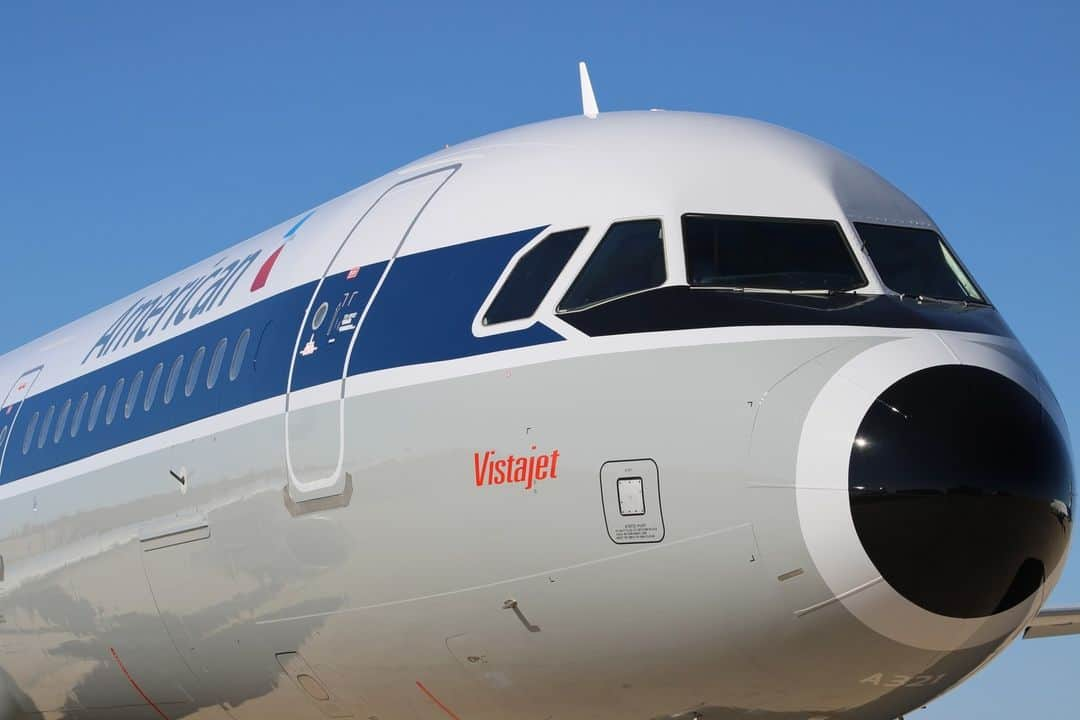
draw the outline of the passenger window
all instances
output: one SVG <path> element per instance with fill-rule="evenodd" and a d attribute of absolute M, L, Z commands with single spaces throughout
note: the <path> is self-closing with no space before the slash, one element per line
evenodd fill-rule
<path fill-rule="evenodd" d="M 838 224 L 832 221 L 688 214 L 682 217 L 683 234 L 688 282 L 690 286 L 731 290 L 749 290 L 791 292 L 814 292 L 845 291 L 864 286 L 866 281 Z"/>
<path fill-rule="evenodd" d="M 144 411 L 149 412 L 152 408 L 155 401 L 158 387 L 163 374 L 164 366 L 160 361 L 153 370 L 148 383 L 144 403 Z"/>
<path fill-rule="evenodd" d="M 119 378 L 111 395 L 106 413 L 105 422 L 107 426 L 111 425 L 114 420 L 122 397 L 125 384 L 125 378 Z"/>
<path fill-rule="evenodd" d="M 251 329 L 245 329 L 240 336 L 235 347 L 229 370 L 229 380 L 234 382 L 241 372 L 246 353 L 246 349 L 251 337 Z"/>
<path fill-rule="evenodd" d="M 190 397 L 193 393 L 197 383 L 202 363 L 206 353 L 206 346 L 200 346 L 194 355 L 189 369 L 187 378 L 184 389 L 185 397 Z"/>
<path fill-rule="evenodd" d="M 106 386 L 102 385 L 97 392 L 92 405 L 88 423 L 88 432 L 92 432 L 96 427 L 104 401 L 107 390 Z"/>
<path fill-rule="evenodd" d="M 144 376 L 144 372 L 139 370 L 133 379 L 124 409 L 124 415 L 125 419 L 129 419 L 133 412 L 137 402 L 138 396 Z"/>
<path fill-rule="evenodd" d="M 50 406 L 43 419 L 37 442 L 37 448 L 40 449 L 44 447 L 55 413 L 55 405 L 50 405 Z"/>
<path fill-rule="evenodd" d="M 28 426 L 22 449 L 22 454 L 25 455 L 29 452 L 37 425 L 40 418 L 40 412 L 35 411 Z"/>
<path fill-rule="evenodd" d="M 213 389 L 217 382 L 223 363 L 228 343 L 227 338 L 222 338 L 216 346 L 212 355 L 208 371 L 206 382 L 207 389 Z"/>
<path fill-rule="evenodd" d="M 985 299 L 940 236 L 934 231 L 927 229 L 856 223 L 855 227 L 882 280 L 888 288 L 900 294 L 920 299 L 984 303 Z"/>
<path fill-rule="evenodd" d="M 313 331 L 318 330 L 322 325 L 328 313 L 329 307 L 329 302 L 323 302 L 317 309 L 313 317 L 311 325 Z"/>
<path fill-rule="evenodd" d="M 53 437 L 54 444 L 58 444 L 64 432 L 69 414 L 73 403 L 69 397 L 65 402 L 60 411 Z"/>
<path fill-rule="evenodd" d="M 70 432 L 70 437 L 75 438 L 79 433 L 81 424 L 89 399 L 89 392 L 84 392 L 81 397 L 74 414 L 72 421 Z"/>
<path fill-rule="evenodd" d="M 2 454 L 3 447 L 5 442 L 7 438 L 9 428 L 6 424 L 0 431 L 0 454 Z"/>
<path fill-rule="evenodd" d="M 550 234 L 519 259 L 489 307 L 482 321 L 486 325 L 527 318 L 534 314 L 553 283 L 586 234 L 589 228 L 580 228 Z"/>
<path fill-rule="evenodd" d="M 582 309 L 599 302 L 661 285 L 666 277 L 666 272 L 661 224 L 659 220 L 641 220 L 616 223 L 611 226 L 560 303 L 558 310 L 564 312 Z"/>
<path fill-rule="evenodd" d="M 179 355 L 174 361 L 171 367 L 164 394 L 163 401 L 166 405 L 170 404 L 174 396 L 179 380 L 184 363 L 184 355 Z"/>

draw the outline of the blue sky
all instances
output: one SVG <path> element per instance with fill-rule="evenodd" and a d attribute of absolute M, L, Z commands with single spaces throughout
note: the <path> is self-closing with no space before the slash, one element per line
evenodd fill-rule
<path fill-rule="evenodd" d="M 580 112 L 575 61 L 588 59 L 602 110 L 660 107 L 751 116 L 784 125 L 832 143 L 877 169 L 929 211 L 1049 377 L 1071 422 L 1074 447 L 1080 447 L 1080 375 L 1077 368 L 1080 240 L 1075 219 L 1080 178 L 1080 6 L 1076 3 L 845 3 L 543 3 L 526 10 L 513 3 L 73 3 L 8 2 L 0 8 L 0 194 L 5 318 L 0 328 L 0 353 L 422 154 L 497 129 Z M 976 678 L 916 717 L 1070 717 L 1080 653 L 1080 638 L 1018 643 Z M 1080 604 L 1080 561 L 1074 561 L 1052 601 Z"/>

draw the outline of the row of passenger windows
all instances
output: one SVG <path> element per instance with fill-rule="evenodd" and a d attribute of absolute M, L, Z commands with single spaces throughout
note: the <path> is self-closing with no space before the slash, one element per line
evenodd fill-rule
<path fill-rule="evenodd" d="M 42 449 L 51 438 L 53 444 L 59 444 L 65 436 L 75 439 L 81 431 L 93 432 L 102 420 L 106 426 L 112 425 L 122 410 L 124 419 L 130 419 L 140 405 L 145 413 L 152 411 L 157 401 L 159 390 L 164 382 L 161 404 L 166 406 L 172 403 L 178 392 L 182 391 L 185 397 L 191 397 L 201 383 L 208 390 L 212 390 L 219 384 L 229 347 L 229 338 L 221 338 L 210 353 L 209 363 L 203 375 L 208 348 L 200 346 L 188 362 L 183 354 L 176 357 L 167 368 L 164 362 L 157 363 L 148 375 L 141 369 L 129 380 L 124 377 L 118 378 L 111 388 L 102 384 L 94 393 L 84 392 L 77 399 L 69 398 L 59 405 L 52 405 L 43 413 L 35 412 L 29 421 L 22 445 L 22 454 L 28 454 L 33 446 Z M 228 382 L 235 381 L 241 374 L 251 337 L 251 329 L 245 329 L 236 340 L 228 366 Z M 8 438 L 9 427 L 5 424 L 0 430 L 0 449 Z"/>
<path fill-rule="evenodd" d="M 748 217 L 689 213 L 681 217 L 688 286 L 699 288 L 772 292 L 821 293 L 847 292 L 867 285 L 867 280 L 841 229 L 835 221 Z M 919 299 L 985 303 L 985 299 L 940 236 L 930 229 L 855 223 L 855 227 L 882 281 L 894 292 Z M 556 308 L 559 314 L 584 309 L 600 302 L 661 286 L 666 280 L 662 224 L 657 218 L 613 223 L 602 238 Z M 482 322 L 487 325 L 532 317 L 586 234 L 588 227 L 551 233 L 541 240 L 518 260 L 486 311 Z"/>

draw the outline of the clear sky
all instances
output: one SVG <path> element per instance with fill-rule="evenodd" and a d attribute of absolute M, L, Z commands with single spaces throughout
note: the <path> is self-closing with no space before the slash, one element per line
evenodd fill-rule
<path fill-rule="evenodd" d="M 454 143 L 506 127 L 580 112 L 576 61 L 588 59 L 601 110 L 659 107 L 752 116 L 806 132 L 855 155 L 906 191 L 932 215 L 1049 377 L 1071 422 L 1073 447 L 1079 447 L 1080 239 L 1076 218 L 1080 180 L 1080 3 L 904 3 L 543 2 L 526 11 L 519 3 L 33 2 L 5 0 L 0 7 L 0 265 L 6 309 L 0 328 L 0 353 L 416 157 Z M 916 716 L 926 718 L 1075 718 L 1080 638 L 1018 643 L 976 678 Z M 1080 604 L 1080 560 L 1075 560 L 1051 602 Z"/>

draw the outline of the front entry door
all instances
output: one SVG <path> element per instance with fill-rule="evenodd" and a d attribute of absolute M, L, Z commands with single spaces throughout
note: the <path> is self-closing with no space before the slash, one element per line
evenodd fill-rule
<path fill-rule="evenodd" d="M 26 372 L 17 379 L 7 394 L 0 408 L 0 483 L 7 480 L 3 474 L 4 461 L 7 454 L 8 447 L 16 444 L 10 440 L 15 434 L 15 428 L 24 401 L 31 391 L 43 368 L 39 366 Z"/>
<path fill-rule="evenodd" d="M 343 471 L 345 443 L 344 403 L 344 380 L 360 326 L 393 261 L 424 209 L 460 166 L 451 165 L 404 180 L 385 191 L 357 222 L 328 264 L 314 292 L 298 332 L 292 360 L 286 403 L 286 451 L 290 499 L 295 503 L 340 496 L 347 491 L 348 479 Z M 360 259 L 384 248 L 390 248 L 390 260 L 361 266 Z"/>

